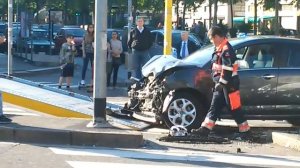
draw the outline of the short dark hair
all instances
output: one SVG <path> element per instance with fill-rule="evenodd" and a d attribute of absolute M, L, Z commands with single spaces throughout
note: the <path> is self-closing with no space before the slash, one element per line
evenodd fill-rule
<path fill-rule="evenodd" d="M 208 32 L 208 36 L 209 35 L 213 37 L 216 35 L 220 36 L 221 37 L 226 37 L 226 35 L 224 31 L 221 27 L 217 26 L 213 26 Z"/>
<path fill-rule="evenodd" d="M 66 37 L 67 38 L 73 38 L 75 37 L 71 34 L 67 34 Z"/>

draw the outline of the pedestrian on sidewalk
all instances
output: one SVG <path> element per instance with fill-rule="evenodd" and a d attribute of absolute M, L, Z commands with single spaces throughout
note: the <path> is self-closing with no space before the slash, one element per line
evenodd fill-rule
<path fill-rule="evenodd" d="M 61 75 L 59 79 L 59 84 L 58 88 L 61 88 L 64 78 L 66 78 L 66 82 L 67 84 L 66 88 L 69 89 L 71 84 L 72 79 L 74 74 L 74 58 L 77 52 L 75 46 L 74 38 L 72 35 L 68 34 L 66 37 L 67 42 L 62 45 L 60 53 L 61 72 Z"/>
<path fill-rule="evenodd" d="M 211 41 L 215 46 L 215 51 L 212 58 L 212 73 L 211 73 L 215 86 L 213 90 L 213 96 L 211 104 L 207 115 L 204 121 L 199 129 L 193 129 L 192 134 L 203 136 L 208 136 L 208 135 L 215 125 L 216 121 L 219 117 L 223 107 L 227 107 L 233 117 L 239 128 L 239 134 L 241 138 L 250 135 L 250 128 L 247 121 L 244 116 L 244 114 L 241 109 L 240 95 L 239 88 L 238 64 L 236 62 L 237 58 L 233 49 L 229 42 L 227 41 L 226 34 L 221 27 L 217 26 L 213 26 L 208 32 L 208 36 Z"/>
<path fill-rule="evenodd" d="M 80 85 L 84 86 L 85 84 L 85 80 L 86 72 L 88 67 L 89 61 L 92 68 L 93 64 L 94 58 L 94 25 L 90 24 L 91 25 L 88 25 L 87 31 L 84 37 L 82 44 L 82 51 L 83 63 L 81 79 Z"/>
<path fill-rule="evenodd" d="M 121 59 L 120 54 L 123 52 L 122 43 L 118 38 L 118 33 L 115 31 L 113 31 L 112 34 L 112 38 L 109 43 L 110 43 L 110 49 L 109 47 L 111 57 L 112 59 L 112 67 L 108 73 L 107 76 L 107 84 L 108 88 L 110 85 L 110 81 L 112 72 L 113 72 L 113 88 L 115 88 L 117 83 L 118 73 L 119 67 L 121 64 Z"/>
<path fill-rule="evenodd" d="M 139 79 L 143 77 L 142 76 L 141 70 L 143 65 L 150 59 L 149 50 L 151 47 L 153 43 L 153 38 L 151 32 L 145 27 L 144 26 L 144 19 L 142 18 L 138 18 L 136 22 L 137 26 L 137 27 L 133 29 L 130 33 L 130 36 L 128 42 L 128 46 L 132 51 L 132 56 L 133 68 L 135 71 L 135 77 Z"/>

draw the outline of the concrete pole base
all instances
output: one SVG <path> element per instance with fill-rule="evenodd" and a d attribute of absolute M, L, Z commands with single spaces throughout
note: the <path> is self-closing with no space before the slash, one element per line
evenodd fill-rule
<path fill-rule="evenodd" d="M 98 122 L 93 121 L 89 122 L 86 126 L 88 128 L 112 128 L 113 126 L 106 121 L 104 120 L 102 121 L 96 121 Z"/>

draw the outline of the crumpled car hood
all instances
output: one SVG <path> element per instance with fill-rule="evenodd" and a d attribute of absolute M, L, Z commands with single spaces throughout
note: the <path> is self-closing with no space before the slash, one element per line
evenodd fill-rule
<path fill-rule="evenodd" d="M 161 73 L 169 69 L 176 67 L 184 66 L 188 66 L 191 65 L 181 60 L 176 58 L 171 55 L 157 55 L 153 57 L 142 67 L 142 73 L 144 77 L 148 77 L 152 72 L 155 78 L 156 77 Z"/>

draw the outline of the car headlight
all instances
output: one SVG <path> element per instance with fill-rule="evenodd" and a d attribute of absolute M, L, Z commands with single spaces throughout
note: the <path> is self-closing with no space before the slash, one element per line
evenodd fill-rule
<path fill-rule="evenodd" d="M 51 45 L 51 49 L 54 49 L 56 47 L 53 45 Z"/>

